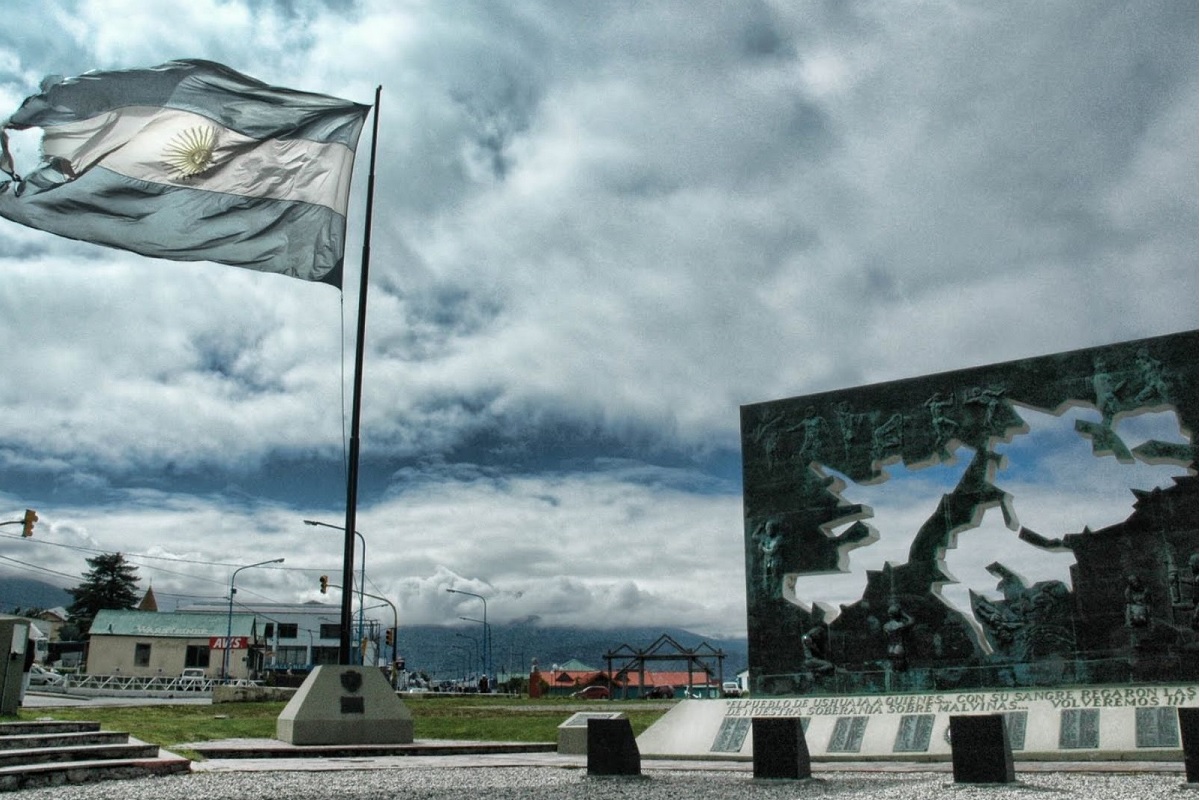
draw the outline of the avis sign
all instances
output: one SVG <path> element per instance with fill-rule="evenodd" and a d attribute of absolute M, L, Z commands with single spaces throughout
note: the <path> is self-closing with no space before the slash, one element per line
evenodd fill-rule
<path fill-rule="evenodd" d="M 232 637 L 209 637 L 209 649 L 223 650 L 228 649 L 233 650 L 244 649 L 248 649 L 248 637 L 242 636 L 236 636 Z"/>

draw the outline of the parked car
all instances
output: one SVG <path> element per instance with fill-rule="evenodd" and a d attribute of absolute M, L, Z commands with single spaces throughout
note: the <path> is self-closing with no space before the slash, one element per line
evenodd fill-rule
<path fill-rule="evenodd" d="M 587 687 L 573 693 L 570 697 L 585 699 L 608 699 L 610 695 L 609 689 L 603 686 L 596 685 Z"/>
<path fill-rule="evenodd" d="M 740 684 L 735 681 L 730 682 L 724 682 L 722 685 L 722 696 L 728 698 L 734 698 L 741 697 L 742 693 Z"/>
<path fill-rule="evenodd" d="M 35 663 L 30 667 L 30 686 L 61 686 L 65 684 L 65 677 L 61 674 L 51 669 L 46 668 L 39 664 Z"/>
<path fill-rule="evenodd" d="M 673 699 L 675 695 L 674 688 L 670 686 L 661 685 L 659 686 L 653 686 L 644 693 L 643 697 L 647 699 Z"/>
<path fill-rule="evenodd" d="M 179 683 L 184 686 L 201 684 L 208 679 L 205 670 L 201 668 L 185 668 L 182 672 Z"/>

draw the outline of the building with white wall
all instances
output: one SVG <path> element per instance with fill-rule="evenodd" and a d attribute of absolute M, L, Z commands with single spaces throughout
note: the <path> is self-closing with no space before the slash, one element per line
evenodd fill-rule
<path fill-rule="evenodd" d="M 258 632 L 262 641 L 262 671 L 305 672 L 317 665 L 337 664 L 340 639 L 340 606 L 312 602 L 292 604 L 270 603 L 259 604 L 238 602 L 235 607 L 238 613 L 253 615 L 258 622 Z M 367 618 L 363 635 L 369 640 L 366 663 L 375 663 L 375 650 L 379 626 L 376 619 Z M 193 604 L 180 607 L 176 612 L 182 614 L 210 614 L 228 606 L 223 602 Z M 356 627 L 354 640 L 359 640 Z M 354 618 L 357 627 L 357 614 Z"/>
<path fill-rule="evenodd" d="M 254 614 L 236 613 L 230 618 L 228 613 L 189 614 L 128 610 L 101 610 L 97 614 L 90 630 L 86 672 L 93 675 L 125 675 L 141 677 L 178 676 L 186 669 L 203 669 L 208 677 L 220 677 L 224 668 L 226 646 L 232 645 L 228 662 L 228 678 L 253 678 L 260 667 L 262 656 L 262 645 Z"/>

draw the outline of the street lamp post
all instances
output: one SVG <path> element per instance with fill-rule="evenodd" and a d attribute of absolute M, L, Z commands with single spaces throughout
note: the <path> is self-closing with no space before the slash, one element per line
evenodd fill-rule
<path fill-rule="evenodd" d="M 491 643 L 487 621 L 487 599 L 481 595 L 472 592 L 450 588 L 445 590 L 450 593 L 461 594 L 474 597 L 482 601 L 483 605 L 484 645 L 484 668 L 485 674 L 488 678 L 488 686 L 490 692 L 492 685 Z"/>
<path fill-rule="evenodd" d="M 481 650 L 478 641 L 473 637 L 460 633 L 455 633 L 455 637 L 463 638 L 471 644 L 471 651 L 475 657 L 471 663 L 481 665 L 486 673 L 486 665 L 481 655 Z"/>
<path fill-rule="evenodd" d="M 469 666 L 472 662 L 471 651 L 464 647 L 456 645 L 452 645 L 448 648 L 450 652 L 457 651 L 461 651 L 463 660 L 460 663 L 460 686 L 466 685 L 469 679 Z"/>
<path fill-rule="evenodd" d="M 235 583 L 237 574 L 245 569 L 284 562 L 285 558 L 277 558 L 236 568 L 231 576 L 227 624 L 227 634 L 224 651 L 222 673 L 222 678 L 229 679 L 229 663 L 232 640 L 232 620 L 234 597 L 236 592 Z"/>
<path fill-rule="evenodd" d="M 365 539 L 361 533 L 356 530 L 354 533 L 358 538 L 362 547 L 362 553 L 360 571 L 360 589 L 359 594 L 360 608 L 358 626 L 358 638 L 361 640 L 363 633 L 364 622 L 363 615 L 365 576 L 366 548 Z M 304 519 L 304 525 L 325 527 L 333 529 L 345 531 L 344 527 L 318 521 L 314 520 Z"/>
<path fill-rule="evenodd" d="M 490 666 L 487 662 L 488 649 L 491 641 L 490 626 L 486 621 L 470 617 L 460 616 L 459 619 L 470 622 L 482 624 L 484 629 L 482 638 L 484 649 L 483 658 L 484 670 L 486 674 L 490 670 Z M 491 679 L 489 676 L 489 692 L 492 688 L 490 684 Z"/>

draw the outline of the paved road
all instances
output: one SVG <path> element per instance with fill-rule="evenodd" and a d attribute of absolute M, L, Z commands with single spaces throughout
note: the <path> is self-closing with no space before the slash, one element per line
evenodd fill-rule
<path fill-rule="evenodd" d="M 89 697 L 59 693 L 35 691 L 27 691 L 21 707 L 26 709 L 62 707 L 164 705 L 211 705 L 211 696 L 161 698 L 151 697 Z"/>

